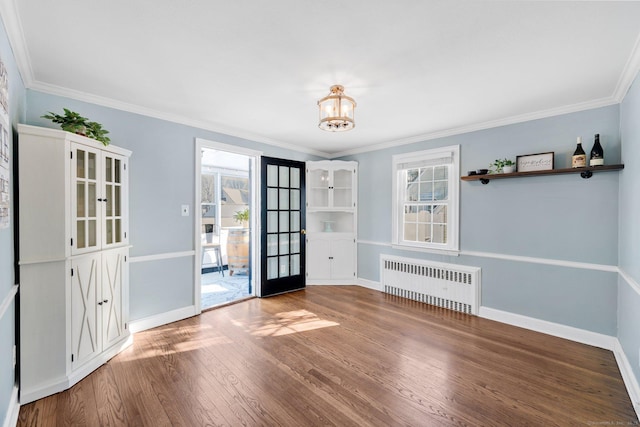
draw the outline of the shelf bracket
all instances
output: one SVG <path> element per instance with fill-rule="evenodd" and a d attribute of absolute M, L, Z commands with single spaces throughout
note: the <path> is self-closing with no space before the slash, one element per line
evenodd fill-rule
<path fill-rule="evenodd" d="M 589 171 L 582 171 L 580 174 L 580 176 L 584 179 L 588 179 L 592 177 L 593 175 L 592 171 L 588 170 Z"/>
<path fill-rule="evenodd" d="M 481 178 L 480 181 L 483 185 L 485 185 L 489 183 L 490 181 L 490 180 L 485 178 Z"/>

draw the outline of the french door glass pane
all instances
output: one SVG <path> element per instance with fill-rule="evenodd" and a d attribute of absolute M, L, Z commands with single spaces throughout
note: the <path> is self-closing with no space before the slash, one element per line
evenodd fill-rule
<path fill-rule="evenodd" d="M 296 275 L 300 274 L 300 254 L 296 254 L 291 256 L 291 275 Z"/>
<path fill-rule="evenodd" d="M 288 210 L 289 208 L 289 190 L 285 189 L 280 189 L 279 192 L 279 209 L 282 210 Z"/>
<path fill-rule="evenodd" d="M 287 211 L 280 211 L 279 214 L 280 218 L 279 225 L 279 231 L 282 232 L 288 232 L 289 230 L 289 212 Z"/>
<path fill-rule="evenodd" d="M 278 189 L 276 188 L 268 188 L 267 191 L 267 209 L 270 210 L 276 210 L 278 207 Z"/>
<path fill-rule="evenodd" d="M 267 236 L 267 255 L 270 256 L 278 255 L 278 235 L 276 234 L 270 234 L 268 235 Z"/>
<path fill-rule="evenodd" d="M 279 234 L 279 253 L 280 255 L 284 255 L 289 254 L 289 234 L 287 233 L 283 233 Z"/>
<path fill-rule="evenodd" d="M 293 210 L 299 210 L 300 208 L 300 190 L 291 190 L 290 195 L 290 209 Z M 294 170 L 298 170 L 296 169 L 291 169 Z"/>
<path fill-rule="evenodd" d="M 289 187 L 289 170 L 290 168 L 286 166 L 279 166 L 279 187 Z"/>
<path fill-rule="evenodd" d="M 267 186 L 272 187 L 277 187 L 278 185 L 278 166 L 274 165 L 268 165 L 267 168 Z"/>
<path fill-rule="evenodd" d="M 290 227 L 290 231 L 300 231 L 300 212 L 292 211 L 290 213 L 291 223 Z"/>
<path fill-rule="evenodd" d="M 290 187 L 293 188 L 300 188 L 300 169 L 296 168 L 291 168 L 290 170 L 291 174 L 291 178 Z"/>
<path fill-rule="evenodd" d="M 280 256 L 279 259 L 279 277 L 287 277 L 290 275 L 289 266 L 289 257 L 290 256 L 286 255 L 284 256 Z"/>
<path fill-rule="evenodd" d="M 267 232 L 270 233 L 277 233 L 278 231 L 278 212 L 274 211 L 275 212 L 268 212 L 267 215 Z"/>
<path fill-rule="evenodd" d="M 276 257 L 272 257 L 267 259 L 267 279 L 273 279 L 278 278 L 278 258 Z"/>

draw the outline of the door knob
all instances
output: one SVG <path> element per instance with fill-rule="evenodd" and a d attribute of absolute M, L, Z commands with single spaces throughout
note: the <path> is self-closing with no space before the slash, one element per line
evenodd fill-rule
<path fill-rule="evenodd" d="M 306 234 L 306 230 L 305 229 L 301 229 L 300 233 L 304 235 Z"/>

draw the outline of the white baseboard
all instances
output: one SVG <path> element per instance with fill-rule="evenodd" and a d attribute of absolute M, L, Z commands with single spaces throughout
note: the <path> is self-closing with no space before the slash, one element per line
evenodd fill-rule
<path fill-rule="evenodd" d="M 481 306 L 479 316 L 485 318 L 543 333 L 550 335 L 567 339 L 577 342 L 613 351 L 618 338 L 611 336 L 602 334 L 560 324 L 521 315 Z"/>
<path fill-rule="evenodd" d="M 335 286 L 342 286 L 357 285 L 357 281 L 350 283 L 344 280 L 335 280 L 327 279 L 325 280 L 310 280 L 306 282 L 307 287 L 308 286 L 328 286 L 326 285 Z"/>
<path fill-rule="evenodd" d="M 358 285 L 359 285 L 366 288 L 378 291 L 383 291 L 383 288 L 380 282 L 372 281 L 367 279 L 359 278 L 358 279 Z"/>
<path fill-rule="evenodd" d="M 130 322 L 129 328 L 132 333 L 140 332 L 146 330 L 191 317 L 197 315 L 196 306 L 192 305 L 178 309 L 140 319 Z"/>
<path fill-rule="evenodd" d="M 640 386 L 634 374 L 630 363 L 619 341 L 616 339 L 615 347 L 613 351 L 626 388 L 638 418 L 640 419 Z"/>
<path fill-rule="evenodd" d="M 18 399 L 18 392 L 19 390 L 17 386 L 14 386 L 10 399 L 9 405 L 4 422 L 2 423 L 3 427 L 15 427 L 17 424 L 19 413 L 20 405 Z"/>

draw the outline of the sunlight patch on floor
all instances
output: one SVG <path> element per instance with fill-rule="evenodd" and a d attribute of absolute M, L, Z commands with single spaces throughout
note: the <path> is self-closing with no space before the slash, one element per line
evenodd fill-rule
<path fill-rule="evenodd" d="M 202 288 L 202 293 L 213 293 L 226 292 L 229 290 L 228 289 L 220 285 L 216 284 L 212 284 L 208 285 L 203 285 Z"/>
<path fill-rule="evenodd" d="M 339 323 L 322 319 L 313 313 L 306 310 L 296 310 L 294 311 L 284 312 L 275 314 L 275 318 L 250 326 L 249 331 L 251 335 L 262 337 L 271 336 L 280 336 L 324 328 L 328 327 L 339 326 Z"/>

